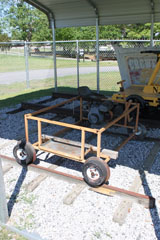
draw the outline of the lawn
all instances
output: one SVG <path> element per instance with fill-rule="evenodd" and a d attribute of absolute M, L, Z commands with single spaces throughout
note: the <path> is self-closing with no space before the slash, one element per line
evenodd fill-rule
<path fill-rule="evenodd" d="M 23 56 L 19 56 L 3 55 L 1 53 L 0 58 L 0 72 L 5 72 L 20 71 L 24 71 L 25 69 L 25 59 Z M 42 69 L 46 69 L 53 68 L 53 59 L 52 57 L 48 58 L 40 57 L 29 57 L 29 70 Z M 76 67 L 77 65 L 77 60 L 75 59 L 57 59 L 57 68 L 61 68 Z M 96 66 L 96 62 L 94 62 L 86 60 L 83 63 L 83 60 L 80 60 L 79 65 L 81 67 L 92 67 Z M 100 66 L 117 66 L 117 62 L 115 61 L 101 61 L 100 64 Z"/>
<path fill-rule="evenodd" d="M 10 231 L 3 227 L 4 228 L 0 227 L 0 240 L 25 240 L 27 239 L 23 237 Z"/>
<path fill-rule="evenodd" d="M 28 100 L 45 96 L 51 95 L 54 90 L 54 84 L 53 79 L 44 79 L 46 80 L 42 80 L 30 81 L 30 88 L 26 89 L 26 83 L 24 82 L 20 83 L 16 83 L 8 85 L 0 85 L 0 108 L 9 106 L 14 105 L 23 101 L 27 101 Z M 120 74 L 117 72 L 110 72 L 108 73 L 100 73 L 100 86 L 101 93 L 108 95 L 110 95 L 114 92 L 119 90 L 118 85 L 116 84 L 120 79 Z M 65 77 L 59 77 L 58 80 L 58 91 L 60 92 L 64 92 L 77 93 L 77 83 L 76 76 L 67 76 Z M 94 74 L 90 74 L 80 75 L 80 86 L 82 86 L 86 85 L 92 90 L 96 90 L 97 88 L 96 77 L 96 73 L 92 73 Z"/>
<path fill-rule="evenodd" d="M 10 84 L 11 85 L 0 85 L 0 107 L 10 106 L 27 100 L 37 98 L 48 95 L 51 95 L 54 90 L 54 83 L 53 79 L 46 79 L 42 80 L 30 81 L 30 87 L 28 90 L 26 87 L 26 82 Z M 0 56 L 0 72 L 22 71 L 25 70 L 25 57 L 21 56 L 1 55 Z M 120 74 L 117 72 L 109 72 L 108 73 L 106 69 L 106 73 L 100 73 L 100 90 L 103 89 L 103 93 L 109 94 L 113 91 L 117 91 L 118 89 L 116 82 L 120 80 Z M 76 76 L 72 76 L 60 77 L 58 79 L 58 92 L 72 92 L 77 93 L 77 81 Z M 29 70 L 36 69 L 46 69 L 53 68 L 53 58 L 29 57 Z M 95 90 L 97 89 L 96 77 L 96 73 L 91 74 L 83 74 L 85 75 L 80 74 L 80 86 L 87 85 L 90 89 Z M 57 68 L 61 68 L 76 67 L 77 63 L 76 59 L 57 59 Z M 96 62 L 88 61 L 83 62 L 83 59 L 79 63 L 79 67 L 96 67 Z M 117 66 L 117 61 L 107 61 L 105 62 L 101 61 L 99 66 Z"/>

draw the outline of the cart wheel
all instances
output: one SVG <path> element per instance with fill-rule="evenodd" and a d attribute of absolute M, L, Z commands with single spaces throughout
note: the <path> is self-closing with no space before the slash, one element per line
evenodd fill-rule
<path fill-rule="evenodd" d="M 132 100 L 133 103 L 139 103 L 140 105 L 140 110 L 143 110 L 145 107 L 145 102 L 143 98 L 141 96 L 137 95 L 131 95 L 126 98 L 127 101 Z"/>
<path fill-rule="evenodd" d="M 30 164 L 31 163 L 36 160 L 36 152 L 31 143 L 29 142 L 26 143 L 25 141 L 21 141 L 14 147 L 13 152 L 13 154 L 18 164 L 23 165 L 21 166 L 26 166 Z"/>
<path fill-rule="evenodd" d="M 85 182 L 89 185 L 93 187 L 97 187 L 103 185 L 109 179 L 110 175 L 110 170 L 107 164 L 102 159 L 95 157 L 90 157 L 84 164 L 82 170 L 82 172 Z"/>
<path fill-rule="evenodd" d="M 142 124 L 140 123 L 139 122 L 137 132 L 135 134 L 136 139 L 137 139 L 141 140 L 145 138 L 147 131 L 146 127 Z M 129 133 L 133 133 L 134 130 L 128 129 L 128 133 L 131 134 Z"/>
<path fill-rule="evenodd" d="M 124 105 L 123 105 L 119 103 L 119 105 L 118 103 L 115 107 L 114 105 L 113 112 L 114 116 L 119 116 L 123 113 L 125 109 L 124 110 Z"/>
<path fill-rule="evenodd" d="M 136 138 L 139 139 L 144 139 L 146 135 L 147 131 L 146 127 L 142 124 L 139 124 L 138 127 L 137 132 L 135 134 Z"/>

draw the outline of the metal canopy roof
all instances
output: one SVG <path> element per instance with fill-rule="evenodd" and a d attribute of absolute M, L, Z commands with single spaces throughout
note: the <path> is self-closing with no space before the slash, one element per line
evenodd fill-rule
<path fill-rule="evenodd" d="M 90 26 L 95 25 L 95 20 L 98 16 L 99 21 L 99 25 L 119 24 L 140 23 L 147 23 L 151 22 L 151 18 L 154 14 L 154 22 L 160 22 L 160 0 L 24 0 L 32 5 L 36 7 L 45 13 L 46 13 L 49 18 L 53 16 L 55 23 L 55 28 L 69 27 L 86 26 Z"/>

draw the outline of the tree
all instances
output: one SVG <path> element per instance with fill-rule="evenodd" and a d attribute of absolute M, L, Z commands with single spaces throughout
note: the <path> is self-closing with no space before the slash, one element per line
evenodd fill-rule
<path fill-rule="evenodd" d="M 150 23 L 148 24 L 131 24 L 126 26 L 126 38 L 131 39 L 137 39 L 141 40 L 141 39 L 145 40 L 146 39 L 150 39 L 150 28 L 151 24 Z"/>
<path fill-rule="evenodd" d="M 132 24 L 126 25 L 125 29 L 126 33 L 126 34 L 125 38 L 127 39 L 131 39 L 148 40 L 150 39 L 151 25 L 152 24 L 148 23 L 146 24 Z M 158 33 L 160 28 L 160 24 L 159 23 L 155 23 L 154 26 L 154 38 L 158 39 L 159 37 L 158 35 L 156 38 L 156 33 Z"/>
<path fill-rule="evenodd" d="M 75 35 L 76 31 L 75 28 L 58 28 L 60 29 L 56 29 L 56 40 L 73 40 L 77 39 L 75 37 L 76 33 Z"/>
<path fill-rule="evenodd" d="M 9 23 L 11 28 L 12 38 L 13 39 L 22 40 L 31 41 L 33 32 L 34 30 L 34 25 L 33 18 L 32 7 L 31 7 L 20 0 L 19 1 L 17 0 L 15 3 L 10 6 L 8 13 L 9 13 L 8 18 Z"/>
<path fill-rule="evenodd" d="M 14 40 L 35 41 L 45 41 L 52 40 L 52 33 L 49 27 L 48 19 L 46 15 L 37 9 L 28 4 L 22 0 L 13 0 L 15 1 L 7 0 L 0 0 L 0 32 L 5 33 L 10 30 L 11 34 L 11 38 Z M 116 25 L 100 26 L 99 31 L 99 38 L 102 39 L 150 39 L 150 29 L 151 23 L 147 24 L 130 24 L 126 25 L 122 24 L 120 25 Z M 82 39 L 91 40 L 96 39 L 96 26 L 91 26 L 89 27 L 84 27 L 56 29 L 56 40 L 71 40 Z M 154 34 L 159 32 L 160 27 L 159 23 L 154 25 Z M 160 38 L 157 33 L 156 40 Z"/>
<path fill-rule="evenodd" d="M 7 34 L 0 33 L 0 42 L 8 42 L 10 41 L 10 39 Z M 3 44 L 1 43 L 0 45 L 1 51 L 9 50 L 11 48 L 11 44 L 7 44 L 9 43 L 5 44 L 6 43 Z"/>
<path fill-rule="evenodd" d="M 10 40 L 10 39 L 7 34 L 2 34 L 4 33 L 0 32 L 0 42 L 9 42 Z"/>
<path fill-rule="evenodd" d="M 100 39 L 121 39 L 125 37 L 124 34 L 125 36 L 125 25 L 110 25 L 106 26 L 100 26 Z"/>
<path fill-rule="evenodd" d="M 47 16 L 43 13 L 38 10 L 35 10 L 34 12 L 35 24 L 34 31 L 33 31 L 31 40 L 34 41 L 47 41 L 52 40 L 52 32 L 50 28 L 49 29 L 49 24 Z"/>
<path fill-rule="evenodd" d="M 11 31 L 12 39 L 28 41 L 32 41 L 33 40 L 38 41 L 42 41 L 51 39 L 51 31 L 49 30 L 49 26 L 48 21 L 46 15 L 41 12 L 37 9 L 26 3 L 22 0 L 15 0 L 9 4 L 8 11 L 6 16 L 6 20 L 8 20 L 10 27 Z"/>

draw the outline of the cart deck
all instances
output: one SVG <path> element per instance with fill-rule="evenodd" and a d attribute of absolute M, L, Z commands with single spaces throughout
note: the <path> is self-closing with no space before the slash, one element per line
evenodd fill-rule
<path fill-rule="evenodd" d="M 101 149 L 102 133 L 112 126 L 116 126 L 128 128 L 133 131 L 130 135 L 120 146 L 121 147 L 134 137 L 138 129 L 139 108 L 139 104 L 135 103 L 128 102 L 124 103 L 124 112 L 119 116 L 106 123 L 106 125 L 104 121 L 104 126 L 99 129 L 97 128 L 91 128 L 78 125 L 84 120 L 87 120 L 83 116 L 83 100 L 81 96 L 78 96 L 62 102 L 56 105 L 45 108 L 29 114 L 25 114 L 25 127 L 26 143 L 22 141 L 17 144 L 14 149 L 13 153 L 18 163 L 23 164 L 25 163 L 26 165 L 34 161 L 36 157 L 35 149 L 40 150 L 51 153 L 58 156 L 70 159 L 76 161 L 84 163 L 82 173 L 86 182 L 90 185 L 94 187 L 102 185 L 104 182 L 108 181 L 110 174 L 109 165 L 108 167 L 107 162 L 111 159 L 117 159 L 118 155 L 118 152 L 107 149 Z M 79 100 L 80 106 L 80 120 L 72 124 L 68 123 L 51 120 L 44 118 L 36 116 L 40 114 L 45 113 L 49 110 L 72 102 L 75 100 Z M 28 121 L 32 120 L 37 122 L 38 137 L 38 141 L 31 145 L 29 142 L 29 134 Z M 80 131 L 81 137 L 81 141 L 79 142 L 67 139 L 56 137 L 70 129 L 71 130 L 76 130 Z M 57 126 L 65 127 L 57 132 L 55 132 L 50 135 L 42 134 L 42 123 L 45 123 Z M 90 145 L 85 143 L 86 139 L 86 133 L 88 132 L 96 135 L 97 141 L 97 146 Z M 127 123 L 131 121 L 130 113 L 134 111 L 136 112 L 136 119 L 134 127 Z M 88 158 L 89 153 L 92 157 Z M 111 116 L 114 114 L 112 112 Z"/>
<path fill-rule="evenodd" d="M 46 149 L 49 149 L 54 152 L 54 151 L 56 152 L 60 152 L 64 154 L 64 157 L 67 152 L 67 155 L 75 155 L 76 158 L 80 158 L 81 154 L 81 148 L 77 146 L 70 145 L 66 143 L 67 144 L 63 143 L 57 142 L 50 140 L 46 142 L 40 146 L 41 148 L 41 146 Z"/>
<path fill-rule="evenodd" d="M 56 137 L 49 136 L 47 135 L 43 135 L 42 138 L 46 141 L 39 146 L 38 147 L 38 142 L 37 145 L 38 149 L 48 152 L 50 152 L 60 156 L 67 157 L 81 162 L 85 162 L 85 159 L 81 159 L 81 144 L 80 142 L 72 141 L 67 139 Z M 103 159 L 104 157 L 107 162 L 108 160 L 109 162 L 110 158 L 115 159 L 117 159 L 118 156 L 118 152 L 116 151 L 105 149 L 100 149 L 100 155 Z M 85 156 L 89 153 L 96 153 L 97 151 L 97 147 L 93 146 L 95 145 L 85 144 L 84 147 L 84 156 Z M 36 147 L 36 145 L 33 146 Z"/>

